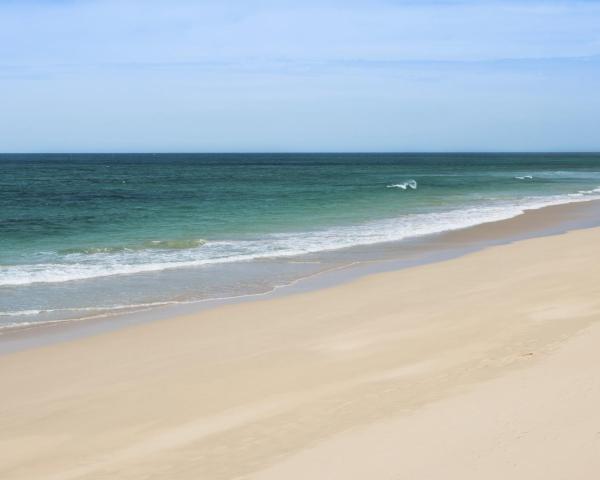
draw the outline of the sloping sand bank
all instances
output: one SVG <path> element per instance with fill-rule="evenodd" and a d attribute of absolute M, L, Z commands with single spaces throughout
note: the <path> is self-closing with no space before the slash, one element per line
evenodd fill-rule
<path fill-rule="evenodd" d="M 283 298 L 226 306 L 193 315 L 124 328 L 113 332 L 0 357 L 0 478 L 5 479 L 325 479 L 590 479 L 600 477 L 600 327 L 600 239 L 600 228 L 497 247 L 450 261 L 367 277 L 342 286 Z"/>

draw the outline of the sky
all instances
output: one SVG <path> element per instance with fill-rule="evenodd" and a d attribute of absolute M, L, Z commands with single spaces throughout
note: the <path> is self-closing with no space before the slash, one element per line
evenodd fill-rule
<path fill-rule="evenodd" d="M 386 0 L 235 0 L 223 1 L 161 0 L 0 0 L 0 152 L 224 152 L 386 151 L 600 151 L 600 1 L 522 0 L 518 1 Z"/>

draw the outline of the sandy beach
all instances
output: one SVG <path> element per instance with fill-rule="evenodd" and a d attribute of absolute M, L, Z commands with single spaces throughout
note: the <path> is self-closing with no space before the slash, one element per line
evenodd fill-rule
<path fill-rule="evenodd" d="M 57 344 L 0 356 L 0 478 L 7 480 L 110 479 L 459 479 L 592 479 L 600 476 L 600 350 L 600 229 L 596 228 L 498 246 L 447 261 L 364 277 L 339 286 L 283 297 L 224 306 L 192 315 L 151 322 Z"/>
<path fill-rule="evenodd" d="M 474 1 L 200 1 L 0 0 L 0 480 L 600 480 L 600 135 L 600 0 Z"/>

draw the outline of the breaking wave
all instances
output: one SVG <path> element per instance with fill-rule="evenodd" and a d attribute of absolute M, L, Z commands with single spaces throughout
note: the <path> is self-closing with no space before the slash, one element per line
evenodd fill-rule
<path fill-rule="evenodd" d="M 407 181 L 402 183 L 387 185 L 386 188 L 398 188 L 404 190 L 410 189 L 415 190 L 418 188 L 418 184 L 416 180 L 411 179 Z"/>

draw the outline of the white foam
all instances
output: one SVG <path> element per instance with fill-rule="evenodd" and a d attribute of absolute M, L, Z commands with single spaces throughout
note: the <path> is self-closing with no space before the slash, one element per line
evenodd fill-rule
<path fill-rule="evenodd" d="M 154 302 L 125 305 L 99 306 L 89 307 L 71 307 L 51 309 L 29 310 L 21 310 L 5 312 L 0 311 L 0 316 L 29 316 L 61 312 L 92 312 L 109 311 L 138 308 L 162 306 L 182 303 L 177 301 L 163 301 L 159 302 Z"/>
<path fill-rule="evenodd" d="M 416 180 L 411 179 L 407 181 L 402 183 L 387 185 L 386 188 L 399 188 L 403 190 L 407 190 L 409 188 L 413 190 L 415 190 L 418 188 L 418 184 Z"/>
<path fill-rule="evenodd" d="M 46 311 L 47 310 L 20 310 L 22 311 L 4 312 L 0 312 L 0 317 L 3 316 L 30 316 L 37 315 Z"/>

